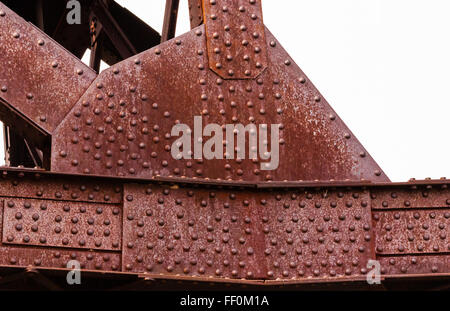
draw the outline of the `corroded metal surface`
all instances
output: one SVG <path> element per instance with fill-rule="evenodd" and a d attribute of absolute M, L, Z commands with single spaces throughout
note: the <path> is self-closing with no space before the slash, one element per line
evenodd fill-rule
<path fill-rule="evenodd" d="M 255 285 L 270 285 L 276 281 L 282 284 L 306 284 L 318 282 L 343 282 L 364 280 L 369 270 L 367 266 L 370 259 L 379 259 L 383 278 L 396 278 L 401 276 L 438 277 L 450 277 L 448 242 L 449 215 L 447 207 L 418 209 L 384 210 L 371 208 L 373 197 L 388 200 L 395 193 L 410 191 L 413 197 L 428 187 L 427 183 L 395 184 L 380 187 L 369 183 L 350 186 L 329 185 L 325 186 L 290 185 L 289 189 L 273 188 L 258 189 L 231 183 L 199 186 L 184 183 L 182 178 L 169 183 L 159 182 L 134 184 L 122 179 L 112 180 L 87 177 L 70 180 L 46 173 L 37 178 L 34 170 L 4 171 L 0 187 L 41 189 L 42 193 L 52 194 L 57 186 L 45 181 L 66 182 L 64 195 L 36 198 L 34 191 L 27 192 L 30 198 L 2 195 L 2 264 L 23 267 L 29 265 L 44 268 L 61 268 L 70 259 L 81 260 L 84 270 L 116 271 L 122 273 L 170 279 L 175 278 L 222 281 L 232 280 Z M 86 189 L 93 184 L 101 185 L 97 202 L 86 203 L 84 198 L 72 198 L 70 190 Z M 438 190 L 433 198 L 438 202 L 449 200 L 448 181 L 433 184 Z M 110 195 L 107 201 L 101 199 L 106 192 Z M 416 238 L 408 241 L 409 232 Z"/>
<path fill-rule="evenodd" d="M 93 185 L 92 181 L 75 182 L 69 178 L 63 180 L 57 177 L 49 178 L 42 177 L 36 178 L 36 174 L 13 173 L 9 174 L 3 171 L 0 187 L 1 206 L 0 223 L 3 240 L 0 244 L 0 266 L 26 267 L 31 266 L 60 269 L 67 268 L 67 263 L 72 260 L 79 261 L 82 269 L 98 271 L 119 271 L 121 266 L 121 205 L 107 202 L 121 202 L 122 190 L 119 186 L 119 194 L 114 190 L 115 184 Z M 112 210 L 116 210 L 117 216 L 111 215 L 105 215 Z M 113 237 L 118 245 L 114 248 L 112 243 Z M 99 203 L 83 203 L 83 201 L 90 201 Z M 96 245 L 99 241 L 103 242 L 100 246 Z M 105 230 L 111 231 L 105 236 Z M 91 225 L 91 217 L 94 221 Z M 91 236 L 90 230 L 94 231 Z M 99 214 L 100 208 L 103 212 Z M 106 225 L 108 219 L 110 224 Z"/>
<path fill-rule="evenodd" d="M 0 65 L 2 69 L 0 73 L 0 85 L 1 89 L 0 96 L 10 104 L 17 112 L 49 133 L 53 131 L 71 109 L 74 104 L 96 77 L 95 73 L 78 59 L 30 23 L 28 23 L 5 6 L 0 2 L 0 11 L 4 13 L 0 15 Z"/>
<path fill-rule="evenodd" d="M 265 195 L 263 201 L 266 212 L 263 230 L 265 234 L 265 248 L 264 252 L 269 269 L 268 276 L 287 279 L 296 278 L 321 278 L 326 279 L 347 276 L 358 277 L 367 273 L 367 262 L 374 257 L 373 246 L 374 242 L 369 204 L 369 192 L 358 189 L 348 190 L 344 189 L 334 190 L 328 188 L 319 190 L 309 189 L 302 191 L 276 192 L 269 196 Z"/>
<path fill-rule="evenodd" d="M 382 274 L 410 274 L 449 273 L 449 259 L 450 245 L 449 240 L 450 212 L 450 192 L 447 184 L 412 185 L 400 189 L 390 188 L 382 188 L 371 194 L 371 201 L 376 242 L 375 250 L 382 265 Z"/>
<path fill-rule="evenodd" d="M 24 174 L 20 172 L 16 174 L 3 171 L 0 181 L 0 197 L 11 197 L 66 201 L 80 202 L 103 203 L 122 203 L 122 185 L 111 183 L 99 184 L 94 181 L 88 180 L 84 180 L 84 182 L 77 182 L 77 178 L 66 178 L 54 176 L 43 175 L 38 170 L 32 177 L 24 178 Z"/>
<path fill-rule="evenodd" d="M 267 68 L 267 52 L 265 36 L 265 30 L 262 18 L 262 9 L 260 0 L 245 1 L 225 0 L 217 0 L 213 1 L 203 1 L 206 30 L 206 38 L 209 64 L 209 68 L 225 79 L 247 79 L 256 77 Z"/>
<path fill-rule="evenodd" d="M 20 29 L 16 35 L 10 26 L 1 28 L 8 36 L 8 51 L 16 50 L 24 53 L 24 43 L 33 46 L 33 53 L 27 54 L 32 60 L 25 59 L 17 52 L 13 55 L 7 54 L 1 58 L 9 63 L 13 59 L 18 71 L 10 66 L 6 78 L 20 76 L 26 79 L 25 87 L 8 87 L 17 93 L 7 104 L 20 110 L 22 103 L 31 111 L 23 111 L 24 115 L 51 133 L 51 171 L 112 176 L 133 176 L 141 178 L 150 178 L 158 175 L 169 176 L 255 181 L 312 180 L 358 180 L 387 181 L 386 176 L 293 61 L 263 25 L 259 0 L 238 7 L 237 2 L 213 1 L 202 3 L 207 22 L 179 38 L 169 41 L 118 64 L 100 74 L 76 103 L 80 94 L 96 75 L 45 36 L 8 10 L 0 20 L 13 21 Z M 201 116 L 204 124 L 254 124 L 280 127 L 280 166 L 274 171 L 264 171 L 263 159 L 237 159 L 237 150 L 233 160 L 179 160 L 172 157 L 170 150 L 177 137 L 171 137 L 172 127 L 178 123 L 188 124 L 193 130 L 194 116 Z M 235 70 L 236 74 L 231 81 L 229 75 L 222 79 L 209 69 L 212 63 L 221 74 L 223 70 Z M 38 88 L 45 98 L 40 98 L 32 87 Z M 71 96 L 61 95 L 69 88 Z M 41 110 L 47 111 L 51 118 L 43 115 Z M 223 67 L 217 68 L 217 63 L 224 63 Z M 169 88 L 172 92 L 160 92 Z M 220 30 L 219 39 L 214 38 Z M 46 89 L 42 90 L 44 78 Z M 10 94 L 7 85 L 5 94 Z M 233 39 L 231 46 L 226 42 Z"/>
<path fill-rule="evenodd" d="M 186 81 L 197 81 L 199 70 L 186 64 L 186 58 L 180 56 L 201 48 L 202 37 L 191 32 L 178 39 L 165 42 L 160 46 L 166 48 L 164 53 L 161 48 L 156 48 L 120 63 L 102 73 L 59 127 L 54 140 L 54 153 L 52 157 L 52 170 L 103 175 L 150 177 L 157 175 L 187 175 L 187 172 L 196 176 L 195 171 L 200 169 L 201 165 L 174 160 L 169 149 L 174 140 L 169 136 L 175 121 L 199 114 L 199 108 L 186 102 L 195 102 L 195 90 L 200 91 L 200 84 L 195 83 L 191 95 L 178 92 L 160 92 L 159 90 L 170 88 L 177 90 L 182 90 L 188 87 Z M 175 74 L 171 80 L 161 79 L 160 74 L 156 74 L 153 66 L 159 66 L 163 58 L 167 66 L 166 71 Z M 191 59 L 200 63 L 204 61 L 204 55 L 196 55 Z M 181 103 L 177 109 L 172 109 L 171 103 Z M 193 119 L 185 121 L 193 125 Z"/>
<path fill-rule="evenodd" d="M 195 276 L 208 275 L 218 277 L 257 279 L 278 279 L 337 278 L 345 276 L 360 276 L 367 272 L 366 265 L 370 258 L 374 258 L 371 219 L 367 191 L 296 191 L 267 193 L 226 190 L 210 191 L 190 188 L 182 189 L 172 189 L 168 187 L 127 186 L 125 191 L 130 193 L 126 198 L 124 209 L 125 216 L 124 227 L 125 244 L 123 265 L 125 270 L 137 272 L 165 273 L 174 275 L 181 274 Z"/>
<path fill-rule="evenodd" d="M 300 70 L 267 31 L 271 67 L 254 80 L 223 80 L 209 70 L 204 32 L 206 27 L 201 26 L 191 32 L 123 62 L 101 73 L 55 132 L 53 139 L 52 170 L 71 173 L 148 178 L 158 175 L 169 176 L 255 181 L 310 180 L 360 180 L 387 181 L 381 170 Z M 172 127 L 178 123 L 183 123 L 194 129 L 194 116 L 202 116 L 203 124 L 280 124 L 280 166 L 274 171 L 261 170 L 262 160 L 180 160 L 172 158 L 171 147 L 177 138 L 171 136 Z M 159 92 L 169 87 L 173 92 Z"/>
<path fill-rule="evenodd" d="M 446 208 L 450 208 L 450 190 L 447 184 L 440 184 L 434 185 L 430 183 L 430 184 L 421 187 L 413 184 L 409 187 L 406 187 L 397 191 L 392 191 L 392 189 L 381 189 L 376 193 L 372 194 L 372 208 L 375 210 L 391 210 L 427 209 Z"/>
<path fill-rule="evenodd" d="M 1 267 L 63 269 L 69 260 L 79 260 L 84 271 L 117 272 L 115 276 L 184 281 L 188 280 L 260 286 L 363 282 L 369 272 L 368 260 L 379 259 L 383 280 L 408 277 L 450 279 L 449 255 L 450 195 L 448 180 L 391 184 L 387 177 L 262 22 L 261 1 L 191 0 L 190 8 L 192 31 L 121 62 L 97 75 L 48 37 L 0 3 L 0 66 L 0 117 L 25 130 L 19 134 L 42 147 L 50 170 L 6 169 L 1 172 L 0 187 Z M 280 131 L 280 166 L 272 171 L 263 170 L 263 158 L 240 160 L 174 159 L 170 151 L 177 137 L 171 135 L 173 126 L 182 123 L 193 129 L 195 116 L 200 116 L 204 125 L 248 124 L 278 126 Z M 127 41 L 126 35 L 111 21 L 110 30 L 117 40 Z M 174 28 L 173 18 L 168 18 L 166 30 Z M 230 141 L 223 137 L 224 153 Z"/>
<path fill-rule="evenodd" d="M 6 199 L 3 216 L 4 222 L 2 235 L 4 244 L 32 245 L 54 247 L 105 250 L 120 250 L 122 237 L 121 224 L 122 220 L 120 207 L 116 205 L 105 205 L 86 203 L 62 202 L 55 202 L 43 200 L 17 199 Z"/>
<path fill-rule="evenodd" d="M 203 22 L 202 0 L 188 0 L 188 6 L 189 8 L 191 29 L 195 28 L 202 24 Z"/>
<path fill-rule="evenodd" d="M 423 277 L 432 275 L 433 274 L 449 274 L 450 268 L 450 261 L 448 253 L 447 255 L 435 256 L 437 255 L 429 256 L 418 256 L 410 255 L 398 257 L 399 256 L 390 256 L 378 258 L 381 264 L 381 275 L 411 275 L 418 274 Z"/>
<path fill-rule="evenodd" d="M 41 247 L 13 247 L 2 244 L 0 247 L 0 265 L 3 266 L 26 267 L 30 266 L 39 267 L 44 267 L 58 269 L 67 269 L 68 262 L 75 260 L 79 261 L 81 269 L 85 270 L 102 271 L 120 271 L 121 259 L 120 253 L 113 253 L 86 251 L 81 251 L 77 249 L 71 250 L 58 250 L 44 249 Z"/>
<path fill-rule="evenodd" d="M 260 225 L 262 215 L 258 215 L 258 205 L 256 199 L 246 202 L 246 193 L 227 191 L 210 191 L 202 189 L 173 189 L 166 187 L 137 186 L 127 186 L 124 208 L 124 255 L 123 266 L 125 271 L 162 273 L 174 275 L 179 274 L 191 276 L 209 276 L 233 278 L 261 279 L 267 276 L 263 252 L 264 237 Z"/>
<path fill-rule="evenodd" d="M 450 191 L 447 183 L 435 184 L 431 183 L 424 185 L 418 185 L 414 183 L 401 188 L 381 188 L 377 191 L 371 193 L 371 201 L 376 242 L 375 250 L 379 259 L 382 263 L 384 273 L 401 274 L 440 273 L 449 271 L 448 267 L 450 246 L 448 240 L 450 221 Z"/>
<path fill-rule="evenodd" d="M 374 212 L 374 216 L 377 234 L 377 252 L 381 254 L 416 254 L 445 253 L 450 251 L 450 245 L 447 239 L 450 222 L 450 208 L 446 209 L 430 210 L 393 211 L 387 212 Z"/>

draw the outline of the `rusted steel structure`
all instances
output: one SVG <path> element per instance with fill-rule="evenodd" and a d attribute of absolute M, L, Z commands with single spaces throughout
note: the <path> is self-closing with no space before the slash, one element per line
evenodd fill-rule
<path fill-rule="evenodd" d="M 300 287 L 328 288 L 345 286 L 370 288 L 366 281 L 368 260 L 379 260 L 385 286 L 448 286 L 450 273 L 450 246 L 448 237 L 450 222 L 450 182 L 445 179 L 392 183 L 263 23 L 261 0 L 189 0 L 192 31 L 174 39 L 179 0 L 167 0 L 162 36 L 114 1 L 82 0 L 82 24 L 67 25 L 65 1 L 4 1 L 0 6 L 0 117 L 6 126 L 8 163 L 14 166 L 1 169 L 0 191 L 1 205 L 0 283 L 4 286 L 21 286 L 24 279 L 32 278 L 44 287 L 55 288 L 65 280 L 67 262 L 78 259 L 85 274 L 94 278 L 97 287 L 164 288 L 172 284 L 189 288 L 215 285 L 222 287 Z M 280 166 L 271 172 L 261 169 L 261 160 L 177 160 L 171 156 L 172 126 L 182 123 L 194 128 L 194 116 L 201 116 L 203 123 L 231 124 L 244 123 L 280 125 Z M 91 49 L 90 68 L 79 61 L 87 48 Z M 112 66 L 98 74 L 101 59 Z"/>

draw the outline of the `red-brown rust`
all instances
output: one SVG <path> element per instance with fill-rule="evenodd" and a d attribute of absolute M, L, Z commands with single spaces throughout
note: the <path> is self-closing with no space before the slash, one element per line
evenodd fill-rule
<path fill-rule="evenodd" d="M 254 181 L 305 181 L 356 180 L 387 181 L 388 179 L 293 61 L 263 25 L 259 1 L 244 8 L 234 5 L 228 7 L 239 19 L 223 19 L 235 26 L 239 20 L 255 27 L 243 32 L 249 44 L 245 45 L 247 54 L 240 49 L 226 49 L 228 42 L 215 43 L 215 24 L 213 20 L 176 39 L 167 42 L 118 64 L 99 75 L 76 104 L 76 99 L 95 75 L 43 34 L 35 35 L 44 38 L 44 46 L 39 45 L 39 38 L 30 37 L 34 30 L 17 39 L 8 39 L 8 45 L 24 53 L 24 45 L 36 45 L 37 68 L 29 68 L 30 63 L 19 57 L 21 53 L 15 53 L 16 67 L 21 66 L 28 69 L 19 75 L 34 83 L 50 76 L 56 77 L 54 83 L 49 83 L 49 97 L 38 100 L 38 104 L 52 110 L 52 122 L 35 120 L 41 108 L 35 105 L 31 111 L 22 111 L 27 122 L 35 122 L 51 133 L 51 170 L 57 172 L 150 178 L 158 175 L 210 179 Z M 274 171 L 261 170 L 262 160 L 175 160 L 169 152 L 176 138 L 171 136 L 171 129 L 177 123 L 184 123 L 193 128 L 194 116 L 202 116 L 203 124 L 215 123 L 221 125 L 237 123 L 274 126 L 281 124 L 280 151 L 280 166 Z M 217 61 L 239 68 L 246 55 L 256 69 L 241 80 L 237 71 L 232 80 L 223 79 L 207 68 Z M 2 96 L 18 92 L 8 103 L 20 111 L 22 101 L 37 99 L 30 90 L 33 85 L 9 86 Z M 29 25 L 5 8 L 7 13 L 0 22 L 13 20 L 25 31 Z M 206 12 L 217 15 L 216 23 L 226 17 L 208 3 L 203 5 Z M 59 107 L 61 90 L 69 90 L 72 96 L 64 96 L 65 110 L 58 112 L 53 107 Z M 215 53 L 217 43 L 224 46 L 223 53 Z M 7 36 L 11 36 L 9 27 L 1 27 Z M 242 44 L 240 36 L 236 36 L 233 47 L 237 44 Z M 230 55 L 234 61 L 216 59 Z M 10 80 L 10 75 L 3 73 L 3 80 Z M 11 62 L 8 53 L 3 61 Z M 63 76 L 54 76 L 55 70 Z M 38 67 L 46 70 L 35 72 Z M 50 122 L 52 127 L 44 126 Z M 242 30 L 233 28 L 233 32 Z M 168 89 L 172 92 L 161 92 Z"/>
<path fill-rule="evenodd" d="M 261 1 L 253 1 L 245 6 L 241 1 L 229 0 L 221 0 L 213 1 L 203 0 L 203 7 L 205 19 L 206 42 L 208 54 L 209 68 L 223 79 L 235 79 L 239 80 L 254 79 L 260 75 L 267 68 L 268 62 L 265 29 L 262 18 L 262 12 Z"/>
<path fill-rule="evenodd" d="M 44 268 L 59 268 L 68 261 L 60 258 L 79 258 L 86 270 L 116 271 L 127 274 L 142 274 L 170 279 L 197 279 L 208 278 L 215 281 L 239 280 L 250 285 L 253 280 L 266 281 L 282 280 L 285 285 L 308 283 L 362 281 L 369 270 L 366 265 L 370 259 L 380 260 L 383 279 L 417 275 L 421 278 L 449 276 L 448 230 L 450 223 L 450 191 L 445 187 L 446 181 L 429 181 L 437 189 L 433 198 L 423 198 L 424 208 L 404 208 L 400 211 L 371 209 L 372 197 L 387 199 L 395 192 L 410 191 L 412 196 L 427 188 L 426 181 L 416 183 L 417 190 L 403 184 L 379 187 L 375 185 L 322 187 L 304 185 L 288 189 L 270 188 L 261 189 L 243 188 L 229 184 L 225 188 L 211 184 L 208 189 L 173 181 L 169 183 L 159 182 L 133 184 L 115 179 L 84 177 L 60 187 L 67 189 L 67 196 L 41 196 L 38 201 L 33 190 L 23 198 L 2 195 L 4 204 L 2 227 L 3 243 L 0 248 L 2 265 L 25 266 L 29 264 Z M 47 185 L 47 180 L 65 182 L 62 176 L 43 175 L 36 180 L 34 170 L 8 171 L 0 183 L 0 189 L 12 184 L 15 189 L 29 188 L 52 194 L 57 185 Z M 110 191 L 112 197 L 120 190 L 119 203 L 115 199 L 96 203 L 86 203 L 69 195 L 72 189 L 74 194 L 79 189 L 88 189 L 88 184 L 98 184 L 97 192 Z M 99 206 L 103 212 L 119 207 L 124 222 L 116 223 L 113 215 L 96 214 Z M 99 235 L 104 234 L 105 226 L 111 231 L 102 246 L 91 245 Z M 76 226 L 79 230 L 67 245 L 61 244 L 64 234 L 74 235 L 69 231 Z M 77 208 L 87 206 L 86 213 L 96 213 L 94 222 L 90 225 L 86 217 Z M 122 237 L 119 242 L 123 247 L 109 247 L 109 241 L 118 236 Z M 412 242 L 404 238 L 411 231 L 417 240 Z M 44 247 L 45 252 L 37 254 L 33 245 Z M 55 214 L 64 216 L 61 222 L 56 222 Z M 58 233 L 52 230 L 59 225 L 64 232 Z M 47 238 L 43 245 L 39 239 L 41 233 Z M 90 228 L 95 232 L 92 236 L 83 232 Z M 85 253 L 83 248 L 94 248 L 95 252 Z M 412 244 L 425 246 L 421 251 L 414 248 Z M 34 223 L 39 223 L 37 235 L 33 230 Z M 415 222 L 412 231 L 408 226 L 412 218 Z M 46 204 L 46 210 L 39 210 L 39 204 Z M 107 218 L 112 220 L 107 227 L 103 221 Z M 85 239 L 85 245 L 79 245 L 79 239 Z M 26 236 L 30 237 L 29 243 L 22 240 Z M 393 239 L 386 239 L 387 233 L 392 235 Z M 18 232 L 16 227 L 19 222 L 22 226 Z M 72 217 L 77 217 L 77 223 L 72 222 Z M 101 250 L 109 250 L 103 253 L 95 253 Z M 13 234 L 13 240 L 7 240 Z"/>
<path fill-rule="evenodd" d="M 75 248 L 95 250 L 101 250 L 120 251 L 122 235 L 122 218 L 120 206 L 116 205 L 107 205 L 87 203 L 63 202 L 51 202 L 45 200 L 23 199 L 10 199 L 5 200 L 3 215 L 4 222 L 3 229 L 3 244 L 26 245 L 66 248 Z"/>
<path fill-rule="evenodd" d="M 59 127 L 53 138 L 52 170 L 73 173 L 144 178 L 156 176 L 170 176 L 252 181 L 315 180 L 358 180 L 387 181 L 386 177 L 364 149 L 340 120 L 336 119 L 333 111 L 323 99 L 315 100 L 320 95 L 310 82 L 303 84 L 298 79 L 305 76 L 293 62 L 288 66 L 284 62 L 290 58 L 278 45 L 270 46 L 273 37 L 268 33 L 269 49 L 272 61 L 271 67 L 254 80 L 223 80 L 207 69 L 208 65 L 204 35 L 205 27 L 201 26 L 189 33 L 119 64 L 101 74 Z M 282 124 L 280 147 L 280 166 L 274 171 L 260 171 L 261 161 L 243 160 L 175 160 L 169 151 L 177 137 L 170 137 L 171 129 L 177 122 L 186 124 L 193 130 L 194 116 L 202 116 L 203 124 L 229 124 L 253 122 L 257 125 L 264 124 Z M 169 87 L 174 92 L 159 92 Z M 337 153 L 336 145 L 343 146 Z M 89 140 L 83 137 L 89 132 Z M 161 65 L 165 69 L 158 72 Z"/>
<path fill-rule="evenodd" d="M 202 4 L 202 0 L 188 0 L 188 4 L 190 16 L 190 21 L 191 29 L 193 29 L 197 27 L 203 23 L 203 15 Z"/>
<path fill-rule="evenodd" d="M 97 76 L 92 70 L 37 28 L 20 17 L 0 2 L 0 10 L 5 13 L 0 19 L 0 64 L 1 68 L 0 77 L 1 97 L 7 101 L 21 115 L 50 134 L 64 118 L 74 104 Z"/>
<path fill-rule="evenodd" d="M 0 232 L 0 269 L 33 267 L 59 272 L 72 260 L 78 260 L 85 273 L 113 272 L 116 277 L 135 277 L 168 281 L 208 281 L 219 284 L 261 286 L 316 284 L 320 287 L 335 283 L 365 282 L 369 259 L 381 262 L 381 279 L 417 278 L 421 279 L 450 278 L 450 192 L 448 180 L 429 180 L 393 184 L 387 177 L 306 76 L 263 24 L 261 1 L 191 0 L 190 5 L 192 31 L 118 63 L 98 76 L 57 44 L 0 3 L 0 65 L 0 117 L 14 125 L 26 128 L 21 134 L 34 143 L 51 149 L 50 171 L 4 168 L 0 182 Z M 203 124 L 281 124 L 280 165 L 275 171 L 262 171 L 261 160 L 175 160 L 169 151 L 176 138 L 170 136 L 174 124 L 183 123 L 193 128 L 194 116 L 201 116 Z"/>

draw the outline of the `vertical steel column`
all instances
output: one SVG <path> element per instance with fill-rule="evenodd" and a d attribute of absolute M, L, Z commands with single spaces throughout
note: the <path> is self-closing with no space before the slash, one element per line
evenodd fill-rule
<path fill-rule="evenodd" d="M 166 3 L 164 22 L 161 39 L 161 43 L 169 40 L 175 37 L 178 12 L 179 4 L 179 0 L 167 0 Z"/>

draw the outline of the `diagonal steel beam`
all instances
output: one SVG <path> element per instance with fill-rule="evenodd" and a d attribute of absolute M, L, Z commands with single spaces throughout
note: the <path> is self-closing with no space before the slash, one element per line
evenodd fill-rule
<path fill-rule="evenodd" d="M 98 22 L 96 17 L 91 13 L 90 20 L 90 27 L 91 47 L 90 62 L 89 64 L 91 68 L 97 72 L 99 72 L 102 58 L 102 52 L 101 45 L 102 47 L 103 38 L 102 25 Z"/>
<path fill-rule="evenodd" d="M 137 50 L 128 38 L 118 23 L 111 14 L 105 4 L 101 1 L 96 1 L 92 6 L 92 10 L 97 18 L 98 22 L 100 22 L 103 28 L 103 30 L 110 39 L 113 44 L 123 59 L 129 58 L 133 55 L 137 54 Z"/>
<path fill-rule="evenodd" d="M 164 23 L 161 38 L 161 42 L 164 42 L 169 40 L 175 37 L 177 20 L 179 4 L 179 0 L 166 0 L 166 5 L 164 19 Z"/>

